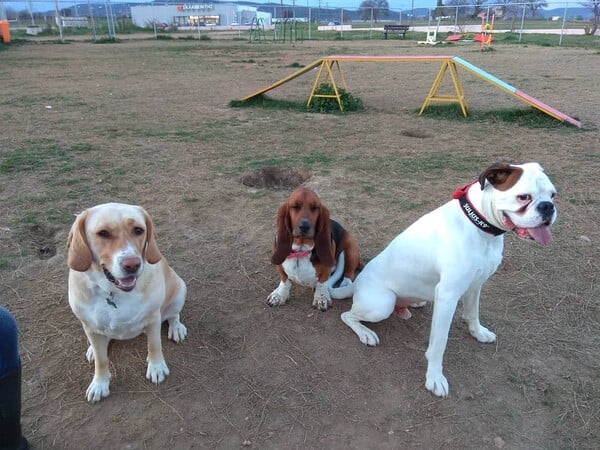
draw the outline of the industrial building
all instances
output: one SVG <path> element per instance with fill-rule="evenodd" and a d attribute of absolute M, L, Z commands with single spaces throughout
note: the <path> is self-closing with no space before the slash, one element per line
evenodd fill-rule
<path fill-rule="evenodd" d="M 131 16 L 133 24 L 140 27 L 150 27 L 156 24 L 174 25 L 178 27 L 213 26 L 225 26 L 250 25 L 254 19 L 261 19 L 264 25 L 271 25 L 271 14 L 258 11 L 256 7 L 224 3 L 205 3 L 191 4 L 183 4 L 136 6 L 131 6 Z"/>

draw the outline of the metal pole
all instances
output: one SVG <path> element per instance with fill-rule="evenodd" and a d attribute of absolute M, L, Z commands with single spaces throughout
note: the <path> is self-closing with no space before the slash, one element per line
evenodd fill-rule
<path fill-rule="evenodd" d="M 88 14 L 90 15 L 92 23 L 93 38 L 94 42 L 97 39 L 95 25 L 95 21 L 93 13 L 93 10 L 91 9 L 90 0 L 88 0 Z"/>
<path fill-rule="evenodd" d="M 526 5 L 524 4 L 523 4 L 523 10 L 521 24 L 519 35 L 519 42 L 521 42 L 522 34 L 524 25 L 524 21 L 526 9 Z"/>
<path fill-rule="evenodd" d="M 564 33 L 565 23 L 567 12 L 567 8 L 568 4 L 566 2 L 565 5 L 563 16 L 562 24 L 561 28 L 561 32 L 559 42 L 559 46 L 562 45 L 563 35 Z"/>
<path fill-rule="evenodd" d="M 308 4 L 308 0 L 307 1 L 308 19 L 308 40 L 311 40 L 311 8 L 309 8 Z"/>
<path fill-rule="evenodd" d="M 62 29 L 62 25 L 60 16 L 59 11 L 58 0 L 54 0 L 55 6 L 55 17 L 57 25 L 59 29 L 60 40 L 63 44 L 64 43 L 64 39 Z"/>

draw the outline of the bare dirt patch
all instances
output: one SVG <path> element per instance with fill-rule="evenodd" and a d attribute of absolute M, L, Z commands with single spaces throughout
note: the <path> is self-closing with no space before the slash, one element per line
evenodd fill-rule
<path fill-rule="evenodd" d="M 249 187 L 262 188 L 266 188 L 278 190 L 292 190 L 307 181 L 311 177 L 307 172 L 296 169 L 274 166 L 267 166 L 243 175 L 241 179 L 242 184 Z"/>
<path fill-rule="evenodd" d="M 480 52 L 475 44 L 425 48 L 397 40 L 307 42 L 293 46 L 214 39 L 210 41 L 127 41 L 113 46 L 86 43 L 22 45 L 1 52 L 0 145 L 0 301 L 18 317 L 23 368 L 23 429 L 35 448 L 83 449 L 292 448 L 596 448 L 600 439 L 600 296 L 598 290 L 599 254 L 598 51 L 567 48 L 497 46 L 495 52 Z M 456 313 L 444 361 L 451 392 L 447 399 L 434 398 L 424 387 L 431 307 L 416 310 L 407 322 L 394 317 L 372 326 L 383 342 L 376 348 L 365 348 L 338 317 L 351 304 L 339 300 L 325 313 L 311 309 L 311 291 L 295 286 L 288 305 L 271 309 L 264 302 L 279 280 L 269 261 L 278 207 L 298 181 L 316 188 L 333 215 L 358 238 L 365 259 L 372 257 L 413 220 L 449 199 L 454 189 L 477 176 L 483 168 L 499 160 L 540 162 L 557 186 L 559 215 L 552 246 L 545 248 L 507 236 L 504 263 L 482 290 L 481 321 L 499 335 L 492 346 L 476 343 Z M 86 339 L 67 302 L 66 236 L 75 213 L 106 200 L 142 204 L 155 219 L 161 251 L 189 286 L 182 318 L 190 334 L 179 346 L 163 337 L 165 356 L 171 372 L 165 383 L 155 387 L 145 379 L 145 337 L 111 344 L 111 395 L 95 406 L 83 399 L 94 369 L 85 361 Z M 227 107 L 229 103 L 291 74 L 293 64 L 308 64 L 326 54 L 456 54 L 544 102 L 582 120 L 585 128 L 530 129 L 514 123 L 442 121 L 416 115 L 439 68 L 430 64 L 357 64 L 343 67 L 349 91 L 364 100 L 365 112 L 343 116 Z M 471 113 L 523 105 L 477 78 L 461 73 Z M 272 92 L 273 97 L 301 101 L 307 98 L 314 79 L 308 74 Z M 311 176 L 300 181 L 283 173 L 280 190 L 267 188 L 267 167 L 290 168 Z M 246 173 L 257 176 L 253 188 L 240 181 Z M 46 259 L 41 248 L 54 247 L 57 253 Z M 560 74 L 573 74 L 567 82 Z"/>

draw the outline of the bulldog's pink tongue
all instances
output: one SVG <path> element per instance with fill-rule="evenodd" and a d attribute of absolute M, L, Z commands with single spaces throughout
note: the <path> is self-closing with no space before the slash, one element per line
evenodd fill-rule
<path fill-rule="evenodd" d="M 527 229 L 531 237 L 537 242 L 543 245 L 547 245 L 551 243 L 552 239 L 552 236 L 550 231 L 549 226 L 539 226 L 541 227 L 531 228 Z"/>

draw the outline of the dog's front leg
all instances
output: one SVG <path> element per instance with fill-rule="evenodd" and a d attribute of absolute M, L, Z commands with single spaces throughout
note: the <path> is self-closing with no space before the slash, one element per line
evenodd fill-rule
<path fill-rule="evenodd" d="M 446 397 L 449 392 L 449 387 L 448 382 L 443 373 L 443 357 L 447 343 L 449 331 L 454 313 L 460 296 L 450 291 L 448 288 L 438 284 L 436 288 L 429 344 L 426 354 L 428 362 L 426 377 L 426 388 L 437 396 Z"/>
<path fill-rule="evenodd" d="M 267 298 L 267 304 L 270 306 L 280 306 L 285 304 L 289 298 L 292 284 L 290 280 L 286 279 L 285 281 L 281 280 L 278 286 Z"/>
<path fill-rule="evenodd" d="M 479 286 L 466 293 L 463 299 L 463 319 L 467 322 L 470 332 L 479 342 L 486 343 L 495 342 L 496 336 L 493 332 L 480 324 L 479 315 L 479 303 L 481 286 Z"/>
<path fill-rule="evenodd" d="M 326 311 L 330 305 L 331 306 L 332 302 L 326 282 L 324 283 L 317 282 L 315 286 L 314 298 L 312 303 L 313 307 L 317 308 L 322 311 Z"/>
<path fill-rule="evenodd" d="M 99 401 L 103 398 L 108 396 L 110 392 L 109 387 L 111 376 L 109 368 L 108 349 L 108 345 L 110 341 L 108 337 L 88 331 L 84 329 L 92 350 L 93 358 L 91 358 L 95 366 L 93 379 L 86 391 L 86 397 L 89 402 L 94 403 Z M 88 348 L 87 355 L 89 361 L 90 359 L 90 350 Z"/>
<path fill-rule="evenodd" d="M 169 375 L 169 370 L 164 359 L 162 348 L 160 331 L 161 327 L 160 312 L 157 311 L 153 321 L 146 329 L 146 333 L 148 342 L 148 353 L 147 360 L 148 364 L 146 378 L 156 384 L 163 382 L 166 376 Z"/>

